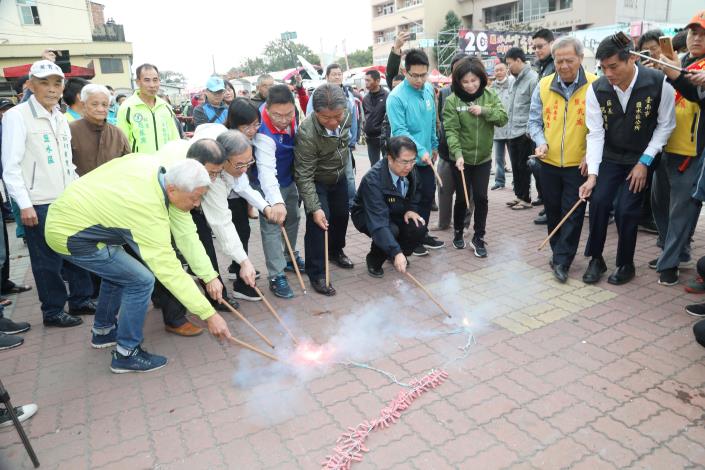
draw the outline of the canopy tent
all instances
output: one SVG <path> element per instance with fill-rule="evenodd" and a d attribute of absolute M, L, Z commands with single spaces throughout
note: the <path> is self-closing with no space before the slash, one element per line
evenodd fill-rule
<path fill-rule="evenodd" d="M 3 75 L 5 79 L 16 79 L 28 75 L 32 64 L 23 64 L 25 65 L 12 66 L 3 68 Z M 71 72 L 64 75 L 68 78 L 73 77 L 79 77 L 89 79 L 93 78 L 95 75 L 95 70 L 92 68 L 82 67 L 74 65 L 71 65 Z"/>
<path fill-rule="evenodd" d="M 438 84 L 447 84 L 452 82 L 451 78 L 443 75 L 437 69 L 433 69 L 429 74 L 428 79 L 431 83 Z"/>

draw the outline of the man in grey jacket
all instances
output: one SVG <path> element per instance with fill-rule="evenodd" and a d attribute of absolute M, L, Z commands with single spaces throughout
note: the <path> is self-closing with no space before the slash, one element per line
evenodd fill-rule
<path fill-rule="evenodd" d="M 514 179 L 514 190 L 516 198 L 507 204 L 514 210 L 532 209 L 530 193 L 530 178 L 531 174 L 528 165 L 528 160 L 534 149 L 534 145 L 527 133 L 527 128 L 531 98 L 534 90 L 538 83 L 538 75 L 526 61 L 525 53 L 521 48 L 513 47 L 507 51 L 505 58 L 510 72 L 516 79 L 511 89 L 507 110 L 509 117 L 509 121 L 507 125 L 508 150 L 511 162 Z"/>
<path fill-rule="evenodd" d="M 495 163 L 495 182 L 491 190 L 501 189 L 505 187 L 505 173 L 506 167 L 505 158 L 508 139 L 508 124 L 501 127 L 495 127 L 493 151 Z M 495 79 L 490 87 L 496 92 L 506 110 L 509 106 L 511 89 L 515 79 L 508 71 L 507 63 L 501 62 L 496 64 L 494 69 Z"/>

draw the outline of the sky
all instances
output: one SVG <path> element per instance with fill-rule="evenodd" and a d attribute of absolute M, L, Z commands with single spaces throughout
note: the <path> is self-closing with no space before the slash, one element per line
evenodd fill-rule
<path fill-rule="evenodd" d="M 178 2 L 162 0 L 97 0 L 105 6 L 105 19 L 113 18 L 116 23 L 124 25 L 126 40 L 133 44 L 133 68 L 144 62 L 154 63 L 162 70 L 171 70 L 183 73 L 192 87 L 202 86 L 213 71 L 212 55 L 217 73 L 224 73 L 232 67 L 239 65 L 244 58 L 260 55 L 266 43 L 279 38 L 282 32 L 295 31 L 298 35 L 296 42 L 304 44 L 320 55 L 322 42 L 325 53 L 331 53 L 337 48 L 336 58 L 342 56 L 344 39 L 348 53 L 372 46 L 371 21 L 371 9 L 369 0 L 349 0 L 344 3 L 327 0 L 293 0 L 235 1 L 199 0 L 195 2 Z M 191 5 L 188 9 L 180 5 Z"/>

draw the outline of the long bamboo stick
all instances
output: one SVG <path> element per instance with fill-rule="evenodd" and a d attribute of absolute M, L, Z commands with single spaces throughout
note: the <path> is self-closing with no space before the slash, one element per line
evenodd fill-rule
<path fill-rule="evenodd" d="M 466 205 L 466 208 L 470 208 L 468 193 L 465 175 L 463 170 L 461 170 L 460 173 L 461 175 L 463 188 Z"/>
<path fill-rule="evenodd" d="M 237 339 L 233 337 L 229 337 L 228 339 L 235 344 L 250 350 L 272 360 L 276 361 L 280 360 L 275 356 L 270 354 L 246 342 Z"/>
<path fill-rule="evenodd" d="M 270 312 L 277 320 L 285 330 L 290 337 L 297 346 L 299 344 L 298 340 L 293 334 L 273 307 L 260 290 L 256 285 L 254 288 L 257 293 L 262 299 L 264 303 Z"/>
<path fill-rule="evenodd" d="M 407 270 L 405 273 L 419 288 L 423 290 L 426 295 L 439 307 L 441 311 L 445 313 L 451 319 L 451 315 L 445 309 L 427 289 L 423 284 L 419 281 Z"/>
<path fill-rule="evenodd" d="M 329 246 L 328 235 L 328 230 L 324 230 L 324 239 L 325 273 L 325 278 L 326 288 L 330 287 L 330 278 L 329 261 L 328 250 Z"/>
<path fill-rule="evenodd" d="M 298 279 L 302 290 L 305 295 L 307 292 L 304 282 L 299 269 L 298 264 L 296 261 L 295 255 L 289 240 L 288 235 L 284 226 L 280 226 L 287 248 Z"/>
<path fill-rule="evenodd" d="M 433 171 L 438 184 L 440 188 L 443 188 L 443 184 L 437 169 L 436 166 L 437 165 L 432 164 L 430 165 Z"/>
<path fill-rule="evenodd" d="M 221 303 L 227 307 L 231 312 L 244 322 L 264 341 L 271 347 L 274 348 L 273 343 L 252 324 L 237 310 L 225 300 L 221 300 Z"/>
<path fill-rule="evenodd" d="M 537 251 L 541 251 L 550 240 L 573 213 L 584 201 L 584 199 L 579 199 L 567 214 L 563 218 L 553 230 L 540 245 Z"/>

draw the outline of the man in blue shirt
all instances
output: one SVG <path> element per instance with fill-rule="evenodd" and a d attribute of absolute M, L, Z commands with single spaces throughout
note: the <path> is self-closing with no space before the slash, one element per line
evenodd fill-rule
<path fill-rule="evenodd" d="M 205 93 L 206 101 L 202 104 L 196 107 L 193 112 L 194 126 L 206 123 L 215 123 L 224 124 L 227 117 L 228 106 L 223 101 L 225 91 L 225 87 L 223 79 L 217 76 L 211 76 L 207 81 Z"/>
<path fill-rule="evenodd" d="M 431 84 L 427 82 L 429 63 L 426 53 L 418 48 L 408 51 L 405 59 L 406 79 L 393 90 L 388 97 L 386 107 L 392 136 L 405 136 L 411 139 L 417 147 L 416 166 L 419 177 L 421 197 L 419 204 L 419 214 L 427 227 L 430 216 L 431 207 L 434 200 L 436 187 L 433 169 L 431 167 L 438 158 L 438 141 L 436 130 L 435 94 Z M 417 256 L 424 256 L 428 254 L 427 248 L 434 249 L 441 248 L 446 244 L 427 234 L 421 243 L 414 249 L 413 254 Z"/>

